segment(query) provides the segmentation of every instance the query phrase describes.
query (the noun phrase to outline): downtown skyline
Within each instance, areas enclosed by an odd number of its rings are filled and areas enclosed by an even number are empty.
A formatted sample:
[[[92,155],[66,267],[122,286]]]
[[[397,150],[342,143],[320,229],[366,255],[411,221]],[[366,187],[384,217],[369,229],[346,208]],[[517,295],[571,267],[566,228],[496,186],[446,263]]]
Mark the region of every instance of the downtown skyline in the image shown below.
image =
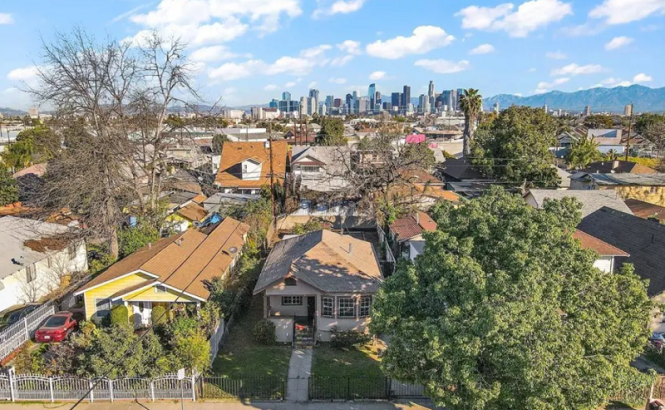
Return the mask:
[[[661,67],[665,58],[658,50],[662,44],[665,4],[644,0],[586,0],[582,1],[536,0],[512,4],[484,0],[465,5],[437,4],[430,0],[413,0],[408,7],[371,0],[302,1],[298,0],[105,0],[92,5],[80,0],[64,0],[56,4],[43,0],[26,3],[8,0],[0,4],[0,37],[16,40],[0,42],[0,105],[26,109],[33,104],[16,88],[23,82],[34,86],[36,66],[40,61],[40,36],[49,42],[57,31],[67,32],[76,24],[99,38],[107,36],[126,41],[138,41],[150,30],[179,37],[189,45],[186,51],[196,68],[196,82],[205,101],[215,101],[221,96],[225,105],[234,106],[262,104],[288,91],[294,96],[306,96],[311,88],[321,89],[322,95],[344,96],[354,90],[366,95],[368,85],[374,82],[384,101],[410,83],[412,99],[428,93],[429,80],[434,80],[438,94],[445,89],[478,88],[485,97],[499,94],[532,95],[556,89],[568,92],[599,86],[608,87],[633,84],[660,87],[665,85]]]

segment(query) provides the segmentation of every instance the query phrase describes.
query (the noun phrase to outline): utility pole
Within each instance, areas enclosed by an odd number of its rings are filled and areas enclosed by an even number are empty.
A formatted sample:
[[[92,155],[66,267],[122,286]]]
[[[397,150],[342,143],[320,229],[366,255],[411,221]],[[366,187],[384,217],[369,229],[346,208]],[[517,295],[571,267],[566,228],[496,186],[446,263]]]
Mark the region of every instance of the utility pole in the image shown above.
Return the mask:
[[[305,145],[309,145],[308,132],[308,118],[306,118],[305,121]]]
[[[633,102],[631,102],[631,106],[628,129],[628,135],[626,140],[626,144],[625,161],[628,161],[629,159],[630,141],[632,128],[633,116],[633,111],[634,109]]]
[[[271,201],[273,220],[273,228],[276,232],[276,207],[274,195],[274,180],[273,157],[273,152],[272,129],[272,119],[269,122],[269,140],[270,170],[270,174],[271,188],[270,186],[271,194]]]

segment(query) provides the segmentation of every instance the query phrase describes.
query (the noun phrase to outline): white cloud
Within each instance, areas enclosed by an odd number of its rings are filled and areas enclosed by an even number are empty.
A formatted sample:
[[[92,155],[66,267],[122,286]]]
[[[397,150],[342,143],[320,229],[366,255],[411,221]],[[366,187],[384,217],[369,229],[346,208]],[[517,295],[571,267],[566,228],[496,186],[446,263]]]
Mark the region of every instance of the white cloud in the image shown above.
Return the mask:
[[[243,63],[226,63],[215,69],[211,69],[208,73],[209,78],[212,79],[222,81],[228,81],[235,80],[247,77],[258,71],[266,71],[266,64],[260,60],[250,60]]]
[[[367,0],[337,0],[332,3],[326,0],[318,0],[318,8],[313,12],[312,17],[316,19],[324,16],[328,16],[338,14],[346,14],[355,12],[361,9],[366,1]]]
[[[633,81],[634,83],[638,83],[649,82],[653,80],[654,79],[650,76],[643,73],[640,73],[635,76],[634,75]]]
[[[202,62],[209,62],[225,60],[232,59],[238,57],[239,55],[230,51],[226,46],[219,45],[215,46],[204,47],[197,50],[191,53],[189,57],[191,61]],[[251,58],[251,56],[245,56],[246,57]]]
[[[14,22],[12,15],[7,13],[0,13],[0,25],[6,25],[13,24]]]
[[[590,88],[603,87],[607,87],[612,88],[620,86],[622,87],[626,87],[632,85],[632,82],[628,81],[622,80],[619,78],[610,77],[593,86],[593,87]]]
[[[339,49],[349,54],[355,55],[359,55],[362,54],[361,46],[361,42],[351,40],[347,40],[335,46]]]
[[[598,73],[604,71],[603,66],[596,64],[591,64],[580,66],[577,64],[573,63],[568,65],[551,71],[551,75],[555,76],[570,75],[574,75],[591,74]]]
[[[8,73],[7,78],[8,80],[29,82],[37,79],[39,71],[39,67],[35,66],[27,66],[29,67],[18,68],[13,70]]]
[[[586,23],[574,26],[570,26],[562,28],[561,31],[562,34],[568,37],[575,37],[590,36],[598,34],[607,27],[603,24],[595,24],[591,22],[586,22]]]
[[[567,57],[568,56],[564,53],[560,51],[557,51],[553,52],[548,52],[545,54],[546,58],[560,60],[566,59]]]
[[[265,91],[273,91],[278,89],[279,87],[277,85],[273,84],[268,84],[270,85],[266,85],[264,88]]]
[[[336,67],[340,67],[345,65],[351,61],[355,57],[352,55],[345,55],[347,56],[337,57],[333,58],[330,62],[330,65]]]
[[[635,39],[629,37],[623,36],[613,38],[609,43],[605,44],[605,49],[608,50],[612,50],[620,48],[629,44],[633,42],[634,40]]]
[[[572,14],[572,8],[570,3],[564,3],[558,0],[533,0],[522,3],[515,11],[513,3],[506,3],[493,7],[468,6],[454,15],[463,17],[462,27],[466,29],[474,29],[488,31],[505,31],[512,37],[525,37],[531,32],[555,22],[562,20],[566,16]]]
[[[422,59],[415,62],[414,65],[439,74],[448,74],[460,72],[466,70],[470,67],[470,63],[466,60],[462,60],[458,62],[445,60],[441,59],[435,60]]]
[[[549,90],[554,88],[557,85],[563,84],[569,81],[570,79],[571,78],[564,77],[562,78],[558,78],[554,80],[554,81],[550,83],[548,82],[539,82],[537,86],[537,89],[545,90]]]
[[[157,27],[153,27],[140,31],[132,37],[126,38],[123,41],[136,45],[144,44],[146,39],[150,37],[155,30],[162,36],[166,38],[176,38],[180,40],[184,43],[193,46],[200,46],[205,44],[229,42],[245,34],[250,27],[234,17],[228,17],[222,21],[209,24],[200,25],[195,23],[186,25],[170,24]]]
[[[315,81],[313,81],[308,84],[308,88],[310,88],[311,89],[316,87],[318,83]]]
[[[524,96],[520,93],[516,93],[512,94],[518,97],[520,97]]]
[[[376,57],[387,59],[397,59],[410,54],[424,54],[432,50],[449,45],[455,38],[455,37],[446,33],[442,28],[434,26],[418,26],[413,31],[413,35],[409,37],[399,36],[385,41],[379,40],[373,43],[367,45],[366,50],[367,54]]]
[[[372,80],[380,80],[386,77],[386,72],[382,71],[375,71],[369,75],[369,79]]]
[[[294,82],[287,82],[284,86],[287,88],[293,87],[297,84]]]
[[[332,49],[332,46],[331,46],[327,44],[322,44],[324,45],[321,45],[310,48],[303,50],[300,52],[300,56],[309,59],[318,58],[322,57],[325,52],[326,51]]]
[[[640,31],[644,32],[648,32],[657,31],[661,30],[663,27],[662,25],[654,24],[650,24],[642,27],[640,27]]]
[[[495,49],[493,45],[489,44],[482,44],[475,48],[470,51],[469,54],[473,55],[477,55],[491,53],[495,51]]]
[[[331,83],[336,84],[344,84],[348,81],[344,78],[334,78],[334,77],[327,80]]]
[[[605,23],[610,25],[623,24],[635,21],[641,20],[651,15],[665,14],[665,1],[661,0],[605,0],[603,3],[597,6],[589,13],[589,17],[599,19],[604,19]]]

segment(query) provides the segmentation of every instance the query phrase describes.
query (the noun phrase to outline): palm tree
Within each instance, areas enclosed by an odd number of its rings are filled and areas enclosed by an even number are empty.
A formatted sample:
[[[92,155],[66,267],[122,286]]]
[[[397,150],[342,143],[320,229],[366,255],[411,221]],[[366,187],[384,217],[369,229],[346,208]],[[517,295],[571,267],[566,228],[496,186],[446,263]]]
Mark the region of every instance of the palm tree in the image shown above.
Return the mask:
[[[464,90],[464,94],[460,98],[460,105],[465,117],[463,152],[464,157],[470,156],[470,144],[473,139],[477,121],[482,105],[482,97],[479,93],[479,90],[470,88],[471,89]]]

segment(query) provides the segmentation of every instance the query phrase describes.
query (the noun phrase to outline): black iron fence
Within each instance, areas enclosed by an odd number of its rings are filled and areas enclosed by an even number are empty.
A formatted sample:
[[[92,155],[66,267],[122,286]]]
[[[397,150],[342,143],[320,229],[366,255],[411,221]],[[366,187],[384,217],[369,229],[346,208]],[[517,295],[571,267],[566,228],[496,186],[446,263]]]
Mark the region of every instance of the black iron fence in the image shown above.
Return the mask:
[[[337,378],[311,376],[309,379],[309,400],[316,400],[332,401],[351,400],[387,400],[405,398],[416,399],[426,399],[424,388],[422,385],[403,383],[387,377],[335,377]]]
[[[198,395],[201,399],[224,399],[229,398],[245,400],[281,400],[285,399],[286,385],[287,380],[285,377],[273,376],[246,376],[235,378],[231,378],[223,376],[200,376],[197,383]]]

